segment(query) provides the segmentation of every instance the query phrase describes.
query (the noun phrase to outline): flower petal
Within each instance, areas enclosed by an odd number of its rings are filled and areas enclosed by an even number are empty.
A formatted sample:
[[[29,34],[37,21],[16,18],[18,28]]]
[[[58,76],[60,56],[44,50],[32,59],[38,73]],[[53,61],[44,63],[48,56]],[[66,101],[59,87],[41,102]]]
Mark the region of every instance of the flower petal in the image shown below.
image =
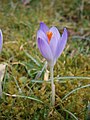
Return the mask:
[[[50,47],[47,42],[40,38],[38,38],[38,47],[42,55],[46,60],[50,62],[51,61],[53,60],[53,57]]]
[[[53,36],[51,39],[49,44],[54,58],[56,50],[57,49],[57,45],[59,40],[55,38],[57,37]]]
[[[40,30],[41,30],[46,34],[47,31],[49,31],[49,29],[45,23],[41,22],[40,25]]]
[[[60,38],[60,34],[57,28],[55,27],[51,27],[49,31],[53,33],[52,37],[53,36],[55,36],[57,39],[58,41]]]
[[[1,29],[0,31],[0,50],[1,52],[3,41],[3,37]]]
[[[37,39],[40,38],[48,42],[48,38],[47,37],[43,31],[39,29],[37,33]]]
[[[64,28],[64,31],[61,38],[58,43],[56,52],[55,57],[56,59],[60,56],[64,49],[67,41],[68,33],[67,35],[67,30],[68,29]]]

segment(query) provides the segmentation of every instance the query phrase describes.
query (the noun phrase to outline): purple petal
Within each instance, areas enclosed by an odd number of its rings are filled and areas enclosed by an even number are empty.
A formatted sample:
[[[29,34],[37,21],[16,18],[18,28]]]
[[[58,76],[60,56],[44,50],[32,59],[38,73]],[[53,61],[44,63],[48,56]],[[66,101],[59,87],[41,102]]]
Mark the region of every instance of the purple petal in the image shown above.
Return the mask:
[[[37,33],[37,39],[40,38],[48,42],[48,38],[47,37],[43,31],[39,29]]]
[[[49,29],[45,23],[41,22],[40,25],[40,30],[41,30],[46,34],[47,31],[49,31]]]
[[[53,56],[55,56],[56,48],[57,50],[57,45],[59,40],[55,38],[57,37],[53,36],[51,39],[49,44],[52,52]]]
[[[60,38],[60,34],[57,28],[55,27],[51,27],[49,31],[53,33],[53,37],[54,35],[57,39],[58,41]]]
[[[0,52],[2,48],[3,40],[2,31],[0,29]]]
[[[64,31],[60,40],[58,43],[56,52],[55,57],[56,59],[60,56],[64,49],[66,44],[68,35],[67,34],[67,30],[68,29],[64,28]]]
[[[40,38],[38,38],[38,47],[42,55],[46,60],[50,62],[51,61],[53,60],[53,57],[50,47],[47,42],[43,40]]]

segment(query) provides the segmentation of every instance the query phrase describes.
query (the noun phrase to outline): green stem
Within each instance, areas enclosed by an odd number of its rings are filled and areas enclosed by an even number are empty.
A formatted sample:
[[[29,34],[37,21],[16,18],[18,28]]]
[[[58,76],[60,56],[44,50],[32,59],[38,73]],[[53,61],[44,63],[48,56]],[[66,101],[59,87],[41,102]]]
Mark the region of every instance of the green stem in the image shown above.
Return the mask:
[[[55,104],[55,88],[53,76],[53,68],[54,67],[50,66],[50,75],[51,83],[52,95],[52,106],[56,105]]]

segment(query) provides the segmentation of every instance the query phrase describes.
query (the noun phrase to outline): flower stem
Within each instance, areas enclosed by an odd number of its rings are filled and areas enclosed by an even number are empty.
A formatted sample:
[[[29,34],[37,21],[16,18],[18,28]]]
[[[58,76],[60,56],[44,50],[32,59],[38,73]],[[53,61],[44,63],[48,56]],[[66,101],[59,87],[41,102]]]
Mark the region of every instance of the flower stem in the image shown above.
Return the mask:
[[[51,83],[52,95],[52,106],[56,105],[55,104],[55,88],[53,76],[53,66],[50,66],[50,75]]]

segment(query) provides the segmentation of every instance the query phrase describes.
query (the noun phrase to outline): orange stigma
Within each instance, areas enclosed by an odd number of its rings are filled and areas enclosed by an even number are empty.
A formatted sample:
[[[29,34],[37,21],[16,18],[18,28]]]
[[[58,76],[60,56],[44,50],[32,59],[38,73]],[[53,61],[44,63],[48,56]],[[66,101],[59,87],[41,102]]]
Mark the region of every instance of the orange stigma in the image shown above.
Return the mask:
[[[49,32],[46,33],[48,38],[48,42],[50,43],[51,38],[53,34],[53,33],[49,31]]]

